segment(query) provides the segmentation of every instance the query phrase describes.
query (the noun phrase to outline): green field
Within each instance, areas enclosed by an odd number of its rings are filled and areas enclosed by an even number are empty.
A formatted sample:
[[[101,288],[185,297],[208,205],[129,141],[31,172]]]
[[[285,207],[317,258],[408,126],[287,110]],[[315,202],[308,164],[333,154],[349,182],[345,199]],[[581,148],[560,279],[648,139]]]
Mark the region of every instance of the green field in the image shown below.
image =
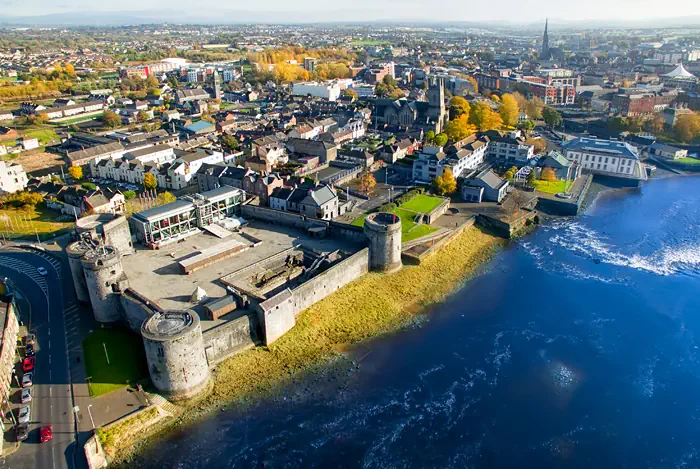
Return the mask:
[[[353,40],[351,44],[354,46],[375,46],[386,45],[390,43],[386,41],[370,40]]]
[[[440,198],[427,195],[420,194],[415,197],[407,202],[401,205],[401,208],[417,212],[424,213],[429,213],[440,205],[445,200]]]
[[[102,112],[92,115],[73,118],[72,119],[62,120],[59,122],[57,122],[57,124],[62,125],[68,125],[83,122],[100,118],[100,117],[105,113]]]
[[[135,383],[149,376],[142,340],[139,336],[126,329],[115,328],[113,329],[98,329],[85,339],[82,344],[85,358],[85,364],[89,380],[90,396],[95,397],[100,396],[124,387],[129,383]]]
[[[35,240],[37,233],[42,240],[48,239],[56,235],[70,231],[73,226],[73,222],[60,222],[56,221],[56,217],[60,214],[56,211],[46,208],[42,204],[30,211],[26,211],[19,209],[0,209],[0,231],[9,238],[15,238],[30,237]]]
[[[417,213],[399,208],[391,212],[396,214],[400,218],[402,225],[402,242],[405,242],[413,240],[431,233],[437,230],[437,228],[425,224],[417,225],[413,220]],[[365,218],[370,214],[366,214],[353,221],[351,225],[360,226],[364,226]]]
[[[700,165],[700,159],[687,157],[686,158],[682,158],[673,160],[674,163],[679,163],[691,165]]]
[[[42,146],[47,144],[59,142],[60,140],[57,134],[53,129],[49,128],[43,128],[41,129],[36,129],[24,131],[22,133],[23,136],[31,138],[37,138]]]
[[[565,192],[569,189],[573,182],[569,181],[557,181],[551,182],[540,180],[536,180],[534,184],[536,190],[542,192],[550,194],[556,194]]]

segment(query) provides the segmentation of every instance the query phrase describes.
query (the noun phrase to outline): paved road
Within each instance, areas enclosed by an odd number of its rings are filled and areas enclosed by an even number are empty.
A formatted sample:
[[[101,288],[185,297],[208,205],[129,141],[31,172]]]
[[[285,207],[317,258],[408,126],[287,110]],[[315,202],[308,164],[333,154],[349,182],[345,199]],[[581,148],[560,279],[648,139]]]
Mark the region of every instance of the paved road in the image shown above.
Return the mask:
[[[37,335],[36,367],[34,377],[33,395],[29,437],[14,454],[9,455],[3,463],[6,468],[27,468],[50,469],[83,467],[85,458],[78,457],[76,466],[76,432],[69,372],[64,313],[65,305],[70,309],[72,304],[64,305],[63,284],[59,274],[64,270],[64,276],[71,276],[60,263],[47,254],[11,251],[0,251],[0,276],[9,278],[12,289],[18,295],[21,320]],[[53,425],[53,441],[39,444],[39,428],[47,424]],[[48,271],[48,276],[42,277],[36,270],[40,265]],[[70,297],[69,303],[75,301]]]

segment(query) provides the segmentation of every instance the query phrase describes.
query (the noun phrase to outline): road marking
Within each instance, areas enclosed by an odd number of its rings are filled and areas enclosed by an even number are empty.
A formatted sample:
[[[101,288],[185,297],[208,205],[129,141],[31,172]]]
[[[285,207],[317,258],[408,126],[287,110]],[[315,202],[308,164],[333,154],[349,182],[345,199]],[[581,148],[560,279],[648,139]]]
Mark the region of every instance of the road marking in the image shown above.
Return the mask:
[[[51,364],[51,355],[49,355],[49,364]]]
[[[53,388],[49,387],[50,397],[52,397],[52,389]]]
[[[51,341],[49,340],[48,344],[48,348],[51,349]]]

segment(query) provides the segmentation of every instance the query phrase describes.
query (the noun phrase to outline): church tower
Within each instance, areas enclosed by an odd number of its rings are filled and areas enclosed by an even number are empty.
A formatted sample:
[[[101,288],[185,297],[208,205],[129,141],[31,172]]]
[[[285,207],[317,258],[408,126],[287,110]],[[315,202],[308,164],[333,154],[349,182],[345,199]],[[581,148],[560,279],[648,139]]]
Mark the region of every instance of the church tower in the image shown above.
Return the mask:
[[[428,94],[429,110],[429,115],[435,122],[435,132],[440,133],[445,122],[447,113],[445,104],[444,79],[440,77],[432,79],[427,94]]]
[[[549,47],[548,30],[548,17],[545,23],[545,27],[543,36],[542,47],[540,58],[542,60],[550,60],[551,54]]]

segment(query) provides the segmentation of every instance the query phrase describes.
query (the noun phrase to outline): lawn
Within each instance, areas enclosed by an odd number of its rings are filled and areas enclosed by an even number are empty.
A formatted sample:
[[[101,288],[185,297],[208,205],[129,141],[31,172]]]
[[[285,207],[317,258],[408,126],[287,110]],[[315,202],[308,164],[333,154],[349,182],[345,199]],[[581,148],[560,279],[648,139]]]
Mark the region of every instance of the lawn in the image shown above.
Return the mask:
[[[52,143],[56,143],[60,141],[59,137],[53,129],[49,128],[43,128],[41,129],[36,129],[24,131],[22,133],[23,136],[31,138],[38,138],[40,145],[46,145]]]
[[[386,45],[390,43],[386,41],[372,40],[353,40],[351,44],[354,46],[375,46]]]
[[[422,213],[429,213],[437,207],[442,203],[443,203],[444,199],[427,195],[420,194],[415,197],[407,202],[399,206],[404,209]]]
[[[542,192],[550,194],[556,194],[564,192],[571,186],[572,182],[563,180],[561,181],[556,181],[552,182],[540,180],[536,180],[534,184],[536,190]]]
[[[94,332],[83,341],[83,347],[86,368],[89,379],[89,387],[91,396],[96,397],[124,387],[129,383],[135,383],[148,376],[148,371],[143,343],[141,337],[126,329],[116,328],[112,329],[99,329]]]
[[[700,165],[700,159],[688,157],[684,158],[682,158],[673,160],[672,162],[675,163],[679,163],[693,165]]]
[[[58,234],[66,232],[72,229],[74,221],[66,222],[57,221],[56,219],[60,214],[56,211],[46,208],[42,205],[38,205],[34,210],[26,211],[19,209],[0,209],[0,229],[6,237],[13,238],[29,237],[35,240],[37,233],[43,241]]]
[[[434,227],[426,224],[417,225],[413,220],[417,213],[399,208],[393,211],[400,219],[402,224],[402,242],[405,242],[413,240],[431,233],[438,229]],[[366,214],[353,221],[351,225],[360,226],[364,226],[364,220],[370,214]]]
[[[100,113],[92,114],[87,116],[83,116],[77,117],[70,119],[62,120],[55,124],[62,125],[69,125],[97,119],[99,118],[105,113],[101,112]]]

